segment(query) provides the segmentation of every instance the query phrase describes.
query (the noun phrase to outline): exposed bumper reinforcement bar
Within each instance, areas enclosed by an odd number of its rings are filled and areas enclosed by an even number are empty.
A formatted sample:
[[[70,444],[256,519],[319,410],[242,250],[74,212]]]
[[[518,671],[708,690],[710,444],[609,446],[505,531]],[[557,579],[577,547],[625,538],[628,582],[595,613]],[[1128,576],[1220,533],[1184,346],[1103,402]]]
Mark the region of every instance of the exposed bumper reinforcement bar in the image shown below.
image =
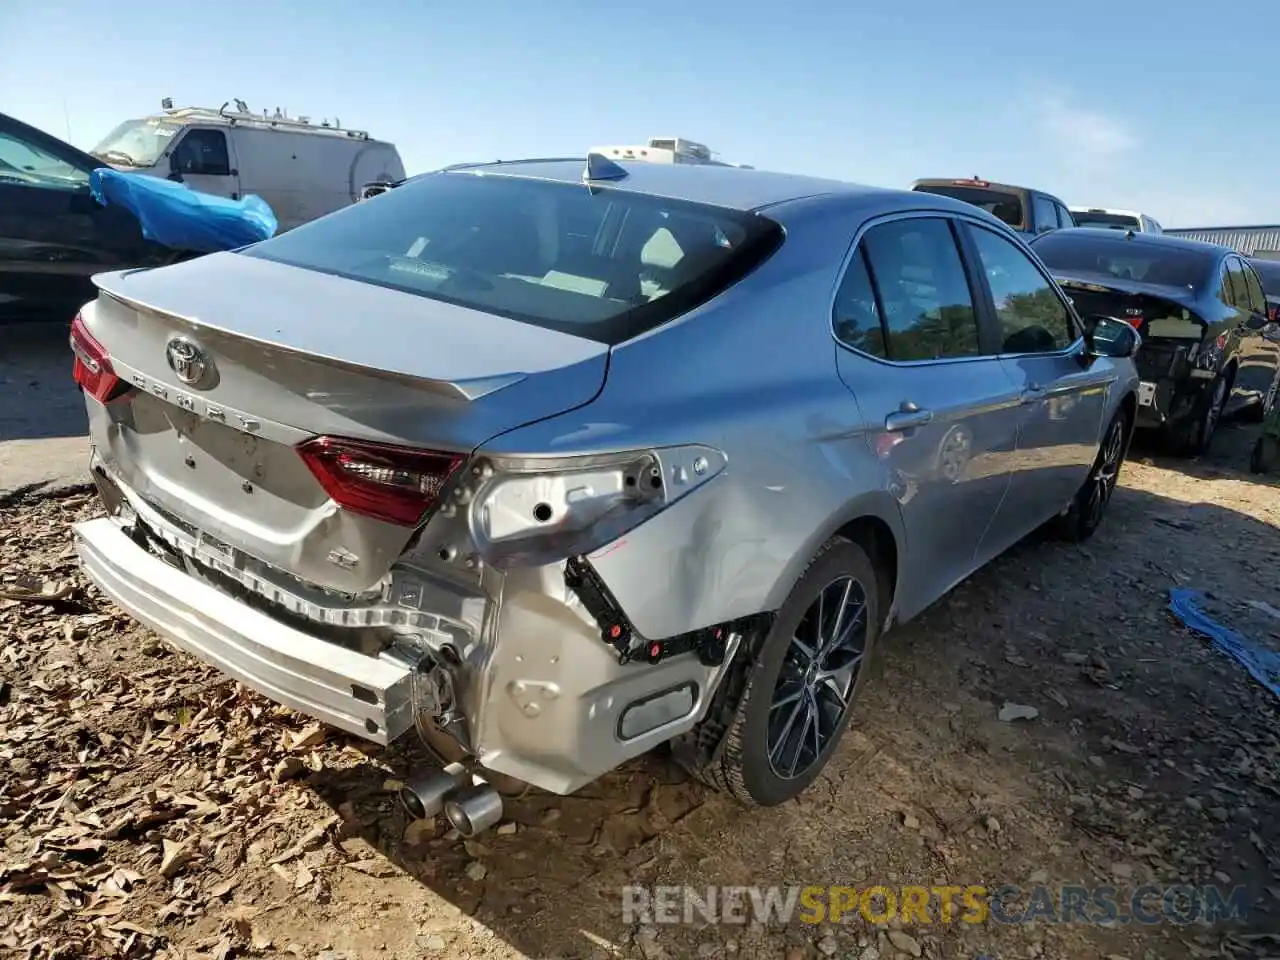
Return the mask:
[[[113,519],[101,518],[74,525],[78,553],[86,573],[117,605],[182,649],[269,698],[340,729],[384,746],[414,726],[411,667],[399,661],[363,655],[286,626],[180,571],[134,543]]]

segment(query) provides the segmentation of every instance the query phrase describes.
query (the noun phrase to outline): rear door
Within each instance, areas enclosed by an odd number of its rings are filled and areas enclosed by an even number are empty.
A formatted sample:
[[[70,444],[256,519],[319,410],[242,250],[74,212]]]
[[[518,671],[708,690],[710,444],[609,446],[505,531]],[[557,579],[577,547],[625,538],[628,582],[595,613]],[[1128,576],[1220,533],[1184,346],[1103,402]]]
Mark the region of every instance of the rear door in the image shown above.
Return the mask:
[[[883,470],[883,481],[900,503],[912,575],[900,588],[902,615],[911,616],[975,569],[977,550],[1006,490],[1016,435],[1020,396],[979,327],[975,292],[959,246],[954,218],[931,214],[901,216],[874,222],[854,248],[836,299],[834,325],[840,345],[837,361],[842,381],[855,393],[868,425],[868,440]]]
[[[1087,367],[1081,364],[1082,331],[1058,284],[1014,240],[979,225],[969,224],[966,231],[983,279],[983,307],[992,311],[1000,340],[998,351],[1006,374],[1017,386],[1020,398],[1018,439],[1010,487],[981,552],[984,560],[998,554],[1036,528],[1070,501],[1086,478],[1097,453],[1108,392],[1119,375],[1114,362],[1100,359]]]
[[[1259,276],[1246,260],[1236,259],[1244,283],[1248,314],[1241,329],[1239,365],[1232,394],[1228,401],[1228,408],[1263,402],[1271,394],[1277,373],[1279,346],[1265,335],[1276,327],[1269,319],[1266,298]]]

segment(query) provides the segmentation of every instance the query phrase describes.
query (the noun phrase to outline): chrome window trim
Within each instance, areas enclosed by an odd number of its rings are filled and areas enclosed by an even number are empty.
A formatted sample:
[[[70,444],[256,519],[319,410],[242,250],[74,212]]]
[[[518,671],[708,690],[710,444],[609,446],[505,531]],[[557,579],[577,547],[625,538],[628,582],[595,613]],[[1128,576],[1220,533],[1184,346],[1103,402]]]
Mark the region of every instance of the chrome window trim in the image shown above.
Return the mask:
[[[877,226],[908,219],[939,219],[964,222],[1016,240],[1017,236],[1011,228],[999,221],[988,223],[979,217],[957,211],[920,208],[880,215],[862,222],[841,261],[828,306],[829,331],[837,347],[851,352],[863,359],[894,368],[928,367],[954,364],[996,361],[1007,358],[1070,356],[1083,348],[1083,333],[1064,350],[1051,353],[1028,353],[1014,354],[1000,353],[918,360],[891,360],[868,353],[844,341],[836,331],[835,307],[840,288],[845,280],[850,264],[867,232]],[[1067,307],[1069,318],[1077,318],[1073,307],[1057,282],[1049,278],[1051,284]],[[1031,261],[1041,275],[1046,276],[1034,256]],[[974,303],[975,322],[978,322],[978,304]],[[962,250],[957,244],[957,251],[964,265]]]

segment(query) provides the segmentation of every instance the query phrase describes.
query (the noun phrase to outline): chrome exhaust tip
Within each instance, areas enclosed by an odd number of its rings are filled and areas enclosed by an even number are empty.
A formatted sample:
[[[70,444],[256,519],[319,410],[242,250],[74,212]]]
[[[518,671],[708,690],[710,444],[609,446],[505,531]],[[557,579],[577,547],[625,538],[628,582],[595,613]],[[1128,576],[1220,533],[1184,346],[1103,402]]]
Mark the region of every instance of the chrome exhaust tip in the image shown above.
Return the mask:
[[[464,838],[470,838],[498,824],[502,818],[504,808],[502,797],[495,788],[487,783],[460,789],[445,800],[443,812],[450,825]]]
[[[399,791],[399,800],[412,819],[430,819],[440,814],[444,808],[446,797],[467,784],[470,778],[469,771],[461,764],[451,763],[442,770],[431,770],[409,780]]]

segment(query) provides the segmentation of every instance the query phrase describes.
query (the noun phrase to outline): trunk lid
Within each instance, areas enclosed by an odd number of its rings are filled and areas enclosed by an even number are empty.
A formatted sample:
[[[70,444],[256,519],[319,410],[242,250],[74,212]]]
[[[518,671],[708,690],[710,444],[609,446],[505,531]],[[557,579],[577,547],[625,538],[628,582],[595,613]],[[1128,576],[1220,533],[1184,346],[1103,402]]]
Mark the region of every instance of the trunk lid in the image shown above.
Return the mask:
[[[105,350],[116,375],[137,387],[128,397],[101,407],[89,400],[93,440],[119,482],[136,497],[191,528],[223,556],[247,555],[316,585],[348,594],[372,589],[407,545],[414,528],[339,509],[295,448],[314,436],[340,437],[463,455],[500,433],[590,402],[605,382],[607,345],[390,289],[232,253],[217,253],[163,269],[98,275],[99,299],[83,313],[84,325]],[[193,350],[204,371],[189,364]]]
[[[1078,272],[1070,274],[1055,273],[1056,278],[1082,318],[1094,315],[1105,315],[1130,323],[1143,336],[1143,344],[1134,360],[1140,375],[1146,381],[1185,375],[1199,350],[1208,327],[1196,311],[1196,299],[1193,291],[1185,287],[1160,285],[1116,278],[1110,275]]]

